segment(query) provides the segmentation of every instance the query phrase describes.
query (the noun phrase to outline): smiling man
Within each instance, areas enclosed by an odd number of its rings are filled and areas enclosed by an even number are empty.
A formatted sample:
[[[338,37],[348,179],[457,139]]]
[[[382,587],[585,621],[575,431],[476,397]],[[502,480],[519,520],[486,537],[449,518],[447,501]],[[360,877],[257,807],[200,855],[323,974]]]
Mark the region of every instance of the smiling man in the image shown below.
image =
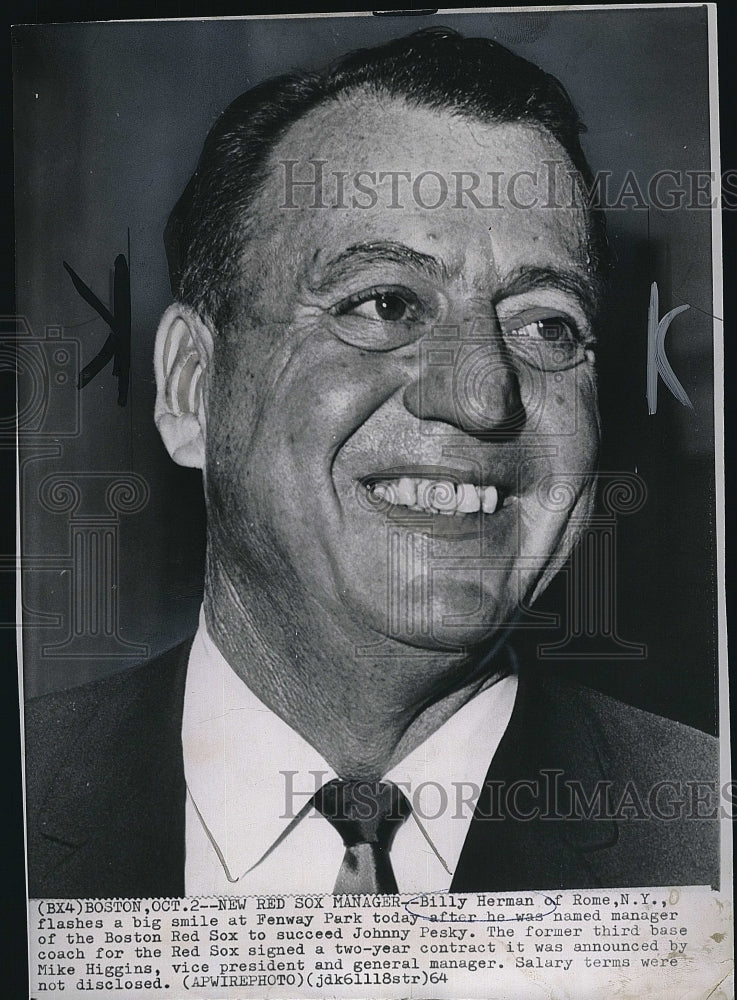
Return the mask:
[[[441,28],[349,56],[326,71],[278,78],[242,95],[218,120],[167,228],[167,246],[175,300],[162,319],[156,343],[157,426],[174,461],[202,469],[208,520],[205,599],[195,639],[137,671],[48,700],[35,709],[29,835],[32,895],[59,896],[489,889],[716,883],[718,861],[715,745],[702,734],[587,691],[538,679],[517,662],[509,640],[516,618],[547,586],[584,530],[593,506],[599,429],[595,370],[596,314],[607,260],[603,224],[574,182],[551,194],[550,177],[590,179],[574,109],[558,81],[488,39],[466,39]],[[69,742],[75,747],[61,771],[49,762]]]

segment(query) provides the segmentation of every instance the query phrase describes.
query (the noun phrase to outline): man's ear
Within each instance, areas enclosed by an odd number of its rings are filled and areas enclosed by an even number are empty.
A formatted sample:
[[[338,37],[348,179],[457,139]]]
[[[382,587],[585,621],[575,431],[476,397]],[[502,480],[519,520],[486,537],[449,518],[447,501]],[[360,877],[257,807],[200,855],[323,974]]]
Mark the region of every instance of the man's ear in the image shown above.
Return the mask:
[[[191,309],[175,302],[165,312],[160,322],[156,338],[154,361],[157,390],[154,419],[164,444],[173,460],[183,466],[204,469],[206,430],[206,388],[208,369],[213,355],[213,338],[211,330]]]

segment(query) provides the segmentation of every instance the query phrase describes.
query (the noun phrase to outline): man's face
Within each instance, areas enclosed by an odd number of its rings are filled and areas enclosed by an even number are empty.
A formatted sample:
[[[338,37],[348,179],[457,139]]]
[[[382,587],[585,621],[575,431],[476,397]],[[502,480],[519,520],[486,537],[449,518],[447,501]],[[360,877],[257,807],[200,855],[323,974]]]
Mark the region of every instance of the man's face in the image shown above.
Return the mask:
[[[259,585],[271,596],[275,614],[296,616],[306,607],[359,643],[374,633],[427,649],[473,644],[513,619],[521,601],[530,601],[548,582],[589,511],[599,430],[587,295],[586,219],[580,207],[522,207],[531,193],[519,182],[515,207],[507,195],[509,179],[518,171],[545,172],[544,161],[568,159],[549,134],[522,125],[492,125],[364,96],[316,109],[291,129],[272,153],[273,171],[255,205],[243,265],[243,302],[237,323],[217,334],[209,392],[206,473],[211,551],[243,598]],[[323,161],[323,193],[284,182],[314,178],[312,159]],[[481,178],[474,197],[457,193],[475,177]],[[361,193],[356,180],[377,195]]]

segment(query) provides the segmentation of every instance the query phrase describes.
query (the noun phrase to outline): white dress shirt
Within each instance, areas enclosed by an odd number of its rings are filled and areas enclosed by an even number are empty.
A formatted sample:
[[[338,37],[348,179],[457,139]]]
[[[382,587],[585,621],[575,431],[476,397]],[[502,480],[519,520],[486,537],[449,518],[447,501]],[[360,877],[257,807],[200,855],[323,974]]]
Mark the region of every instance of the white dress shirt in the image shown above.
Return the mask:
[[[252,693],[231,668],[210,637],[202,613],[190,655],[186,683],[182,735],[187,792],[185,826],[186,853],[185,888],[187,896],[266,894],[331,893],[342,862],[344,849],[339,833],[308,801],[317,789],[336,775],[319,753]],[[400,893],[448,889],[488,767],[511,717],[517,689],[517,674],[512,672],[474,697],[383,777],[402,788],[414,811],[398,830],[391,851],[391,860]]]

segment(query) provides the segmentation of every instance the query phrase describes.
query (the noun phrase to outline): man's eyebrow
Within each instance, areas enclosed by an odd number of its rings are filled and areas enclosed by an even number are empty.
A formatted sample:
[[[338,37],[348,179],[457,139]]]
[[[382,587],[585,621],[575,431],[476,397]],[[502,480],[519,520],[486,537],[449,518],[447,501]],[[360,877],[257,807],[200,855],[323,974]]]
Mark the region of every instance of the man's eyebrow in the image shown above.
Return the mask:
[[[577,299],[587,318],[592,319],[597,313],[602,293],[602,286],[600,280],[594,276],[578,270],[552,267],[520,267],[507,276],[493,297],[493,304],[497,305],[503,299],[543,287],[563,291]]]
[[[347,248],[335,257],[326,262],[321,262],[315,269],[314,280],[310,282],[313,291],[326,291],[350,275],[356,267],[368,267],[374,265],[398,264],[411,267],[421,272],[431,279],[442,280],[447,277],[447,269],[440,259],[413,249],[405,244],[391,241],[369,241],[355,244]]]

